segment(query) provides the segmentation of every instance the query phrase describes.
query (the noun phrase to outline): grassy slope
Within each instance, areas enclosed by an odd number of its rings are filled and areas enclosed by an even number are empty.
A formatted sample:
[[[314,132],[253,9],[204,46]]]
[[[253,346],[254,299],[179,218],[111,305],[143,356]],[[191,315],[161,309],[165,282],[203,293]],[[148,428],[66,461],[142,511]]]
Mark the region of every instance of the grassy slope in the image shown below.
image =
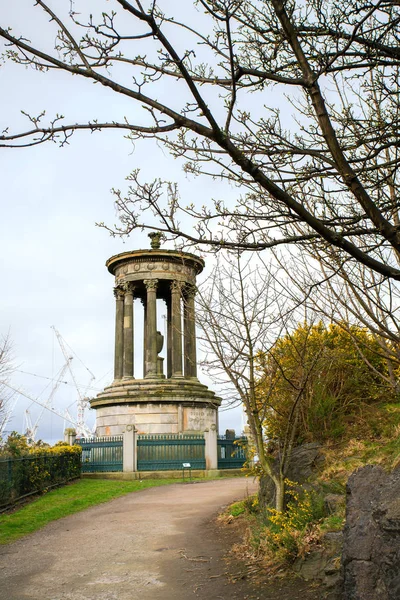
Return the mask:
[[[151,487],[180,482],[175,479],[136,481],[90,480],[83,479],[49,492],[14,512],[0,516],[0,544],[6,544],[16,540],[43,527],[50,522],[129,493],[142,490]]]
[[[256,499],[252,504],[251,499],[232,505],[228,510],[228,519],[235,518],[246,519],[250,528],[249,541],[243,551],[247,551],[259,557],[263,555],[270,569],[286,567],[297,557],[304,558],[312,551],[325,553],[330,552],[330,541],[325,542],[325,537],[328,532],[338,532],[343,528],[345,517],[345,496],[347,479],[357,469],[369,464],[376,464],[389,471],[400,465],[400,403],[384,404],[374,411],[372,423],[366,423],[364,418],[350,424],[347,431],[347,439],[331,440],[322,447],[325,460],[313,477],[311,483],[316,493],[316,508],[323,508],[323,514],[313,515],[311,510],[309,518],[304,519],[301,527],[293,526],[293,522],[301,521],[302,511],[294,510],[286,520],[282,519],[279,526],[271,522],[270,515],[261,513],[258,509]],[[331,512],[328,511],[325,502],[329,497]],[[337,561],[337,568],[341,562]]]

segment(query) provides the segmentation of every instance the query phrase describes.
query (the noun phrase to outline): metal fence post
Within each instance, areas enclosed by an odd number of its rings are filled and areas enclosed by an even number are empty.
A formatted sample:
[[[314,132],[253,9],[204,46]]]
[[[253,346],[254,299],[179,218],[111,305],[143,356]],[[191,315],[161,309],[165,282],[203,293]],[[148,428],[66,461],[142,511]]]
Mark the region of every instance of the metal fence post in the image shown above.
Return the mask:
[[[212,424],[209,429],[205,430],[204,434],[205,440],[205,448],[206,470],[218,469],[217,439],[217,432],[215,424]]]
[[[123,472],[137,472],[137,439],[136,430],[134,425],[127,425],[123,434]]]

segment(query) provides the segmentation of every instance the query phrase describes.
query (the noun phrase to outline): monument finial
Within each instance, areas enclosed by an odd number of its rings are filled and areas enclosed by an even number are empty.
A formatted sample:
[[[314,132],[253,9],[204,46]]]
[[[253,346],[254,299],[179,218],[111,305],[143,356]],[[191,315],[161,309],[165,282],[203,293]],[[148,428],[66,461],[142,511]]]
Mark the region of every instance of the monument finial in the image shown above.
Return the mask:
[[[151,241],[151,248],[154,249],[160,249],[161,245],[162,233],[160,232],[152,232],[148,234],[148,236]]]

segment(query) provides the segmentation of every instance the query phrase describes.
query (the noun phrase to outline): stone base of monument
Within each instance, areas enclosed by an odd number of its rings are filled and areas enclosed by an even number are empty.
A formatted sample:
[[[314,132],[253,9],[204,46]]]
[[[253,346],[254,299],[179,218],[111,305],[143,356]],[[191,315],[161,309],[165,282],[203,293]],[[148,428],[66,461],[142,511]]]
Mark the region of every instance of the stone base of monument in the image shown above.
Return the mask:
[[[134,425],[138,433],[149,434],[201,433],[213,426],[218,429],[218,410],[221,400],[209,389],[194,378],[188,379],[180,378],[178,379],[144,379],[140,380],[130,379],[117,380],[91,401],[91,407],[96,409],[97,436],[119,435],[124,432],[127,425]]]

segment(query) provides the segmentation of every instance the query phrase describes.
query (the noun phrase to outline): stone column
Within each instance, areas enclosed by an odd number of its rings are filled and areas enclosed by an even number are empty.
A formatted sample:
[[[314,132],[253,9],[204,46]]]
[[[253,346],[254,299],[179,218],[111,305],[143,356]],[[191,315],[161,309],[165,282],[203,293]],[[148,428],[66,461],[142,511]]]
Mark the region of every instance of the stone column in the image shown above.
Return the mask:
[[[116,311],[115,334],[115,346],[114,369],[114,380],[120,380],[123,376],[123,352],[124,342],[123,338],[124,330],[124,291],[119,287],[114,287],[114,293],[116,300]]]
[[[142,297],[141,301],[143,306],[143,378],[145,378],[147,373],[146,368],[147,346],[147,299]]]
[[[146,378],[157,378],[157,342],[156,338],[157,330],[157,320],[156,293],[158,280],[154,279],[155,280],[143,280],[147,290],[147,299],[146,306],[147,304],[146,319],[147,323],[146,332]]]
[[[172,356],[172,377],[183,377],[182,368],[182,330],[181,299],[181,283],[175,280],[171,284],[171,312]]]
[[[195,285],[187,285],[185,291],[184,314],[184,369],[185,377],[194,378],[198,377],[197,376],[196,338],[195,323],[195,304],[194,300],[196,291]]]
[[[72,445],[71,446],[75,444],[77,435],[76,430],[73,428],[66,428],[64,432],[64,441],[70,445]]]
[[[131,283],[127,281],[124,285],[125,296],[124,294],[124,310],[123,333],[123,344],[124,348],[123,355],[123,378],[133,378],[133,350],[134,352],[133,343],[133,293],[134,289]]]
[[[134,425],[127,424],[123,436],[123,472],[137,472],[137,432]]]
[[[168,298],[166,303],[167,305],[167,378],[171,378],[172,374],[172,325],[171,302],[171,298]]]
[[[205,441],[205,450],[206,466],[206,470],[213,470],[218,468],[218,462],[217,439],[217,434],[216,425],[212,424],[209,429],[206,429],[204,433]]]

